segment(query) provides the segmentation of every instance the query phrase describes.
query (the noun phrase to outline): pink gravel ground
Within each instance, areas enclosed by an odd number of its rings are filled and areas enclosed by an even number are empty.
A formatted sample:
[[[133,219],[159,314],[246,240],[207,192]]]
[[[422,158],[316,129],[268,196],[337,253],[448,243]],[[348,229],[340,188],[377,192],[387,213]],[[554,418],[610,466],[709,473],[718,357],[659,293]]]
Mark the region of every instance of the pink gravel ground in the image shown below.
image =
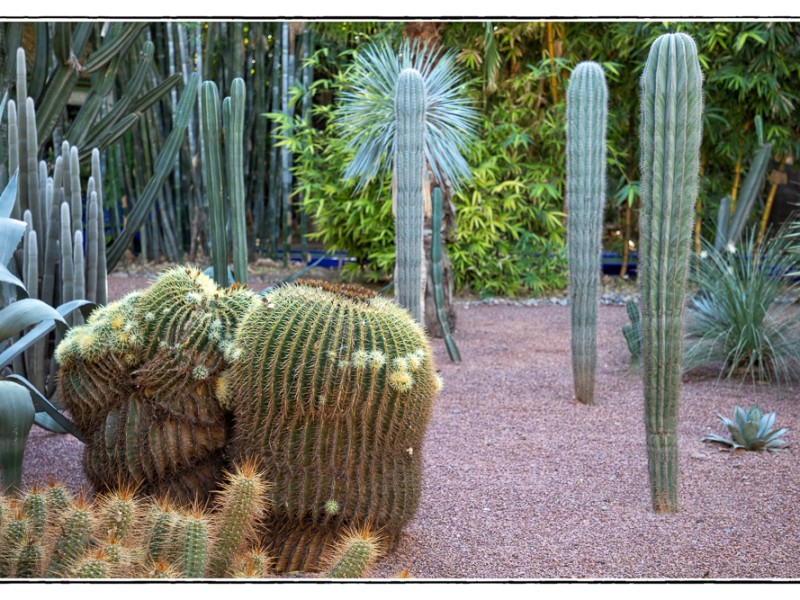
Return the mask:
[[[680,513],[657,516],[650,507],[644,437],[642,386],[639,375],[629,373],[629,354],[620,330],[627,319],[624,307],[601,307],[599,314],[596,406],[584,406],[573,400],[569,336],[569,308],[557,306],[537,307],[481,306],[459,309],[457,339],[464,362],[452,364],[440,339],[433,342],[445,387],[434,409],[424,445],[424,489],[417,514],[407,527],[396,551],[381,560],[372,572],[375,577],[389,577],[408,567],[414,578],[629,578],[723,578],[800,578],[800,466],[796,432],[800,431],[800,390],[717,380],[714,376],[695,376],[683,385],[680,413]],[[777,426],[789,427],[790,449],[779,453],[726,452],[700,440],[707,432],[724,430],[715,413],[731,416],[735,403],[746,407],[755,401],[766,411],[777,411]],[[56,436],[34,428],[24,462],[27,483],[55,476],[77,488],[84,484],[80,463],[81,444],[67,436]],[[124,291],[115,283],[115,298]]]

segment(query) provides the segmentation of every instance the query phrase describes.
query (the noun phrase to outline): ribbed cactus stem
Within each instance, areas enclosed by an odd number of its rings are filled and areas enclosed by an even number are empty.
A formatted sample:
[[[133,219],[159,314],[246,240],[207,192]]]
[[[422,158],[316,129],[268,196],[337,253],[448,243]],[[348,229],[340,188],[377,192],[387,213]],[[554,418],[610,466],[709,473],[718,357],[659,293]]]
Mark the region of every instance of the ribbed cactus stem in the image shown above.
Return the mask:
[[[641,80],[641,136],[642,148],[639,282],[641,293],[643,345],[642,350],[649,477],[653,507],[658,512],[678,511],[678,478],[677,423],[681,378],[684,298],[698,185],[699,153],[702,130],[702,77],[695,43],[687,34],[664,34],[653,43]]]
[[[569,291],[571,315],[571,341],[573,376],[576,399],[585,404],[594,404],[597,348],[596,335],[597,309],[599,302],[599,286],[602,225],[605,200],[607,89],[602,67],[595,62],[582,62],[572,72],[567,93],[567,232],[569,267]]]
[[[228,192],[230,198],[234,274],[236,282],[247,284],[247,238],[245,210],[244,161],[244,124],[246,93],[244,80],[236,77],[231,84],[230,118],[229,129],[225,133],[225,142],[227,162]]]
[[[41,214],[39,204],[39,183],[38,152],[38,143],[34,102],[32,98],[27,98],[25,102],[26,110],[25,116],[26,120],[26,126],[25,131],[26,139],[25,158],[26,162],[27,180],[26,192],[27,196],[26,205],[33,215],[33,223],[35,229],[41,231],[42,225]]]
[[[216,540],[211,549],[208,573],[210,577],[222,577],[227,574],[238,552],[249,542],[255,541],[256,526],[265,508],[265,497],[266,487],[261,476],[251,464],[230,476],[221,494],[220,526],[215,536]]]
[[[36,578],[41,576],[41,568],[43,557],[43,545],[37,540],[30,537],[19,549],[16,561],[16,567],[12,577],[19,578]]]
[[[70,206],[66,201],[61,204],[61,234],[60,238],[61,250],[61,280],[62,284],[61,295],[61,302],[66,302],[74,299],[74,272],[73,263],[72,232],[70,224]]]
[[[25,493],[22,500],[23,511],[29,523],[30,528],[29,532],[33,539],[39,540],[44,533],[47,522],[47,500],[43,491],[36,488]]]
[[[47,504],[48,515],[54,518],[61,518],[66,512],[73,501],[72,495],[64,485],[59,483],[54,483],[45,488],[45,493]]]
[[[92,178],[95,183],[95,189],[97,196],[97,201],[98,219],[96,224],[97,230],[97,249],[98,256],[96,278],[96,304],[107,304],[107,273],[106,250],[105,225],[104,199],[101,167],[99,150],[96,148],[92,150],[91,164]],[[91,277],[92,273],[90,270],[89,274]]]
[[[81,299],[85,298],[85,268],[84,255],[83,232],[80,230],[74,232],[73,255],[74,282],[73,293],[75,299]],[[77,313],[73,315],[73,324],[78,325],[83,323],[83,316]]]
[[[71,206],[72,232],[83,231],[81,186],[80,179],[79,150],[74,146],[70,148],[70,176],[71,180],[70,201]]]
[[[208,521],[206,517],[193,515],[186,518],[183,525],[179,555],[180,565],[182,576],[188,578],[204,578],[208,559],[208,548],[209,542]]]
[[[86,299],[92,302],[97,302],[97,295],[98,279],[97,275],[98,265],[98,253],[105,250],[99,247],[98,232],[99,234],[98,217],[98,206],[97,193],[94,191],[90,191],[89,198],[87,226],[86,235],[86,287]]]
[[[112,492],[101,499],[99,511],[99,530],[101,535],[107,538],[112,538],[118,541],[126,541],[137,519],[138,505],[131,490],[124,489]]]
[[[421,324],[423,316],[423,188],[425,164],[424,153],[425,103],[424,82],[419,72],[413,69],[404,69],[398,79],[395,102],[397,134],[394,168],[397,185],[397,214],[395,222],[396,257],[396,271],[395,286],[398,303],[409,311],[414,319]]]
[[[13,515],[5,522],[0,530],[0,578],[9,577],[14,571],[18,558],[19,551],[27,539],[29,527],[28,521],[19,510],[15,510]]]
[[[29,121],[27,115],[27,72],[24,48],[18,48],[16,56],[16,102],[19,142],[18,158],[19,160],[18,203],[22,211],[29,209],[28,202],[29,166],[28,158],[29,154],[28,147],[28,127]]]
[[[83,554],[90,544],[93,525],[93,515],[90,507],[82,503],[67,510],[62,527],[56,538],[49,564],[45,577],[63,577],[69,573],[71,569]]]
[[[9,174],[13,175],[19,167],[19,129],[16,104],[14,100],[8,100],[7,107],[8,135],[8,150]],[[11,216],[19,220],[21,213],[19,206],[20,202],[15,202],[13,206]],[[20,173],[17,180],[18,182],[18,197],[22,178]]]
[[[367,570],[379,555],[379,548],[376,538],[367,531],[349,532],[345,534],[329,560],[332,564],[326,576],[332,578],[361,578],[366,575]]]
[[[201,87],[201,100],[200,107],[203,136],[203,142],[206,158],[204,165],[204,175],[208,197],[209,209],[209,231],[211,238],[211,257],[214,270],[214,280],[221,286],[227,286],[226,230],[225,224],[223,182],[221,155],[221,140],[220,103],[218,90],[216,84],[212,81],[205,81]]]

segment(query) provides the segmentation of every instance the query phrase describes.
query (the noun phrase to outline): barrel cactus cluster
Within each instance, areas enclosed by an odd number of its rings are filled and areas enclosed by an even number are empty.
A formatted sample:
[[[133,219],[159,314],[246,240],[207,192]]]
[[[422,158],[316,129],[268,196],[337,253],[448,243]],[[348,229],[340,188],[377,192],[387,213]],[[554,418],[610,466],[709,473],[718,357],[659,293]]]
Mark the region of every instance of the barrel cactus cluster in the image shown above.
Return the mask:
[[[57,350],[62,398],[86,440],[85,471],[97,489],[113,489],[122,482],[150,494],[169,496],[184,503],[208,498],[230,464],[256,463],[270,483],[271,512],[263,518],[263,546],[274,558],[277,572],[320,569],[325,551],[346,528],[372,525],[390,547],[416,508],[420,493],[420,448],[434,398],[441,386],[426,335],[407,312],[387,299],[333,292],[306,285],[287,285],[259,297],[238,284],[223,290],[197,269],[181,267],[164,272],[150,287],[96,310],[83,326],[72,329]]]

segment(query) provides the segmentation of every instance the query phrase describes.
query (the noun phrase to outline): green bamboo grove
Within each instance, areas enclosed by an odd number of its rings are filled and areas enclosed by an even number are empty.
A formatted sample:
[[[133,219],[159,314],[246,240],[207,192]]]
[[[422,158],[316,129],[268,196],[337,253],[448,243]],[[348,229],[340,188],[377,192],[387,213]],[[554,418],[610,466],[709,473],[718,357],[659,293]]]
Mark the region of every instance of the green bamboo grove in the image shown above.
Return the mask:
[[[367,296],[363,299],[304,285],[283,286],[264,296],[257,296],[237,284],[224,290],[196,269],[179,267],[162,274],[151,287],[94,311],[84,326],[72,328],[57,350],[62,397],[87,442],[84,460],[86,474],[97,489],[111,489],[122,483],[156,495],[166,494],[185,503],[209,497],[228,464],[256,461],[271,484],[267,494],[273,509],[264,524],[270,536],[262,540],[278,572],[319,569],[326,549],[346,527],[372,525],[380,529],[391,546],[419,502],[421,469],[420,450],[433,399],[441,387],[426,334],[407,312],[388,300]],[[234,546],[223,546],[202,564],[207,573],[220,573],[233,566]],[[249,529],[240,522],[230,522],[223,529],[244,535]],[[244,492],[234,503],[243,507],[253,503]],[[199,563],[185,562],[185,568],[198,573]]]
[[[596,323],[599,300],[600,256],[606,181],[606,126],[608,107],[608,93],[602,66],[592,62],[582,62],[573,70],[567,93],[567,229],[569,272],[569,295],[571,310],[571,343],[573,376],[576,399],[585,404],[594,404],[597,349]]]
[[[639,272],[641,299],[642,357],[649,478],[653,508],[658,512],[678,511],[678,479],[677,422],[681,380],[684,297],[689,262],[691,235],[698,189],[699,153],[702,130],[702,77],[695,44],[691,37],[680,33],[663,35],[653,43],[641,80],[641,198]]]

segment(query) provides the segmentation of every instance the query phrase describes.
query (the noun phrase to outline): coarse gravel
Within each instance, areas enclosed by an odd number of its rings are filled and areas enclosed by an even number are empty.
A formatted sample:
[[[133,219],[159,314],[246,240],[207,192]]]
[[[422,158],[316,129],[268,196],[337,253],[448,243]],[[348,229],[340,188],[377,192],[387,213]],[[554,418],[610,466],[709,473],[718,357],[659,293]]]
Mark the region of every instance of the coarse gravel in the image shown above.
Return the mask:
[[[462,305],[458,306],[457,340],[463,361],[451,364],[441,339],[433,342],[437,365],[446,384],[435,406],[422,451],[424,468],[423,491],[418,511],[405,530],[397,549],[375,565],[373,577],[389,577],[407,568],[414,578],[639,579],[745,579],[800,578],[800,466],[797,433],[800,429],[800,389],[717,380],[713,372],[695,374],[683,383],[679,420],[680,512],[663,516],[652,512],[648,490],[641,375],[630,370],[629,354],[620,329],[628,320],[624,306],[599,307],[596,406],[583,406],[574,400],[572,391],[569,308],[558,305]],[[730,416],[736,403],[745,407],[756,402],[766,411],[777,411],[777,427],[789,427],[790,449],[779,453],[728,452],[700,440],[708,432],[724,433],[716,413]],[[54,475],[76,489],[85,484],[80,465],[82,446],[77,440],[33,429],[24,461],[25,483],[42,482]],[[122,295],[115,283],[109,297]]]

